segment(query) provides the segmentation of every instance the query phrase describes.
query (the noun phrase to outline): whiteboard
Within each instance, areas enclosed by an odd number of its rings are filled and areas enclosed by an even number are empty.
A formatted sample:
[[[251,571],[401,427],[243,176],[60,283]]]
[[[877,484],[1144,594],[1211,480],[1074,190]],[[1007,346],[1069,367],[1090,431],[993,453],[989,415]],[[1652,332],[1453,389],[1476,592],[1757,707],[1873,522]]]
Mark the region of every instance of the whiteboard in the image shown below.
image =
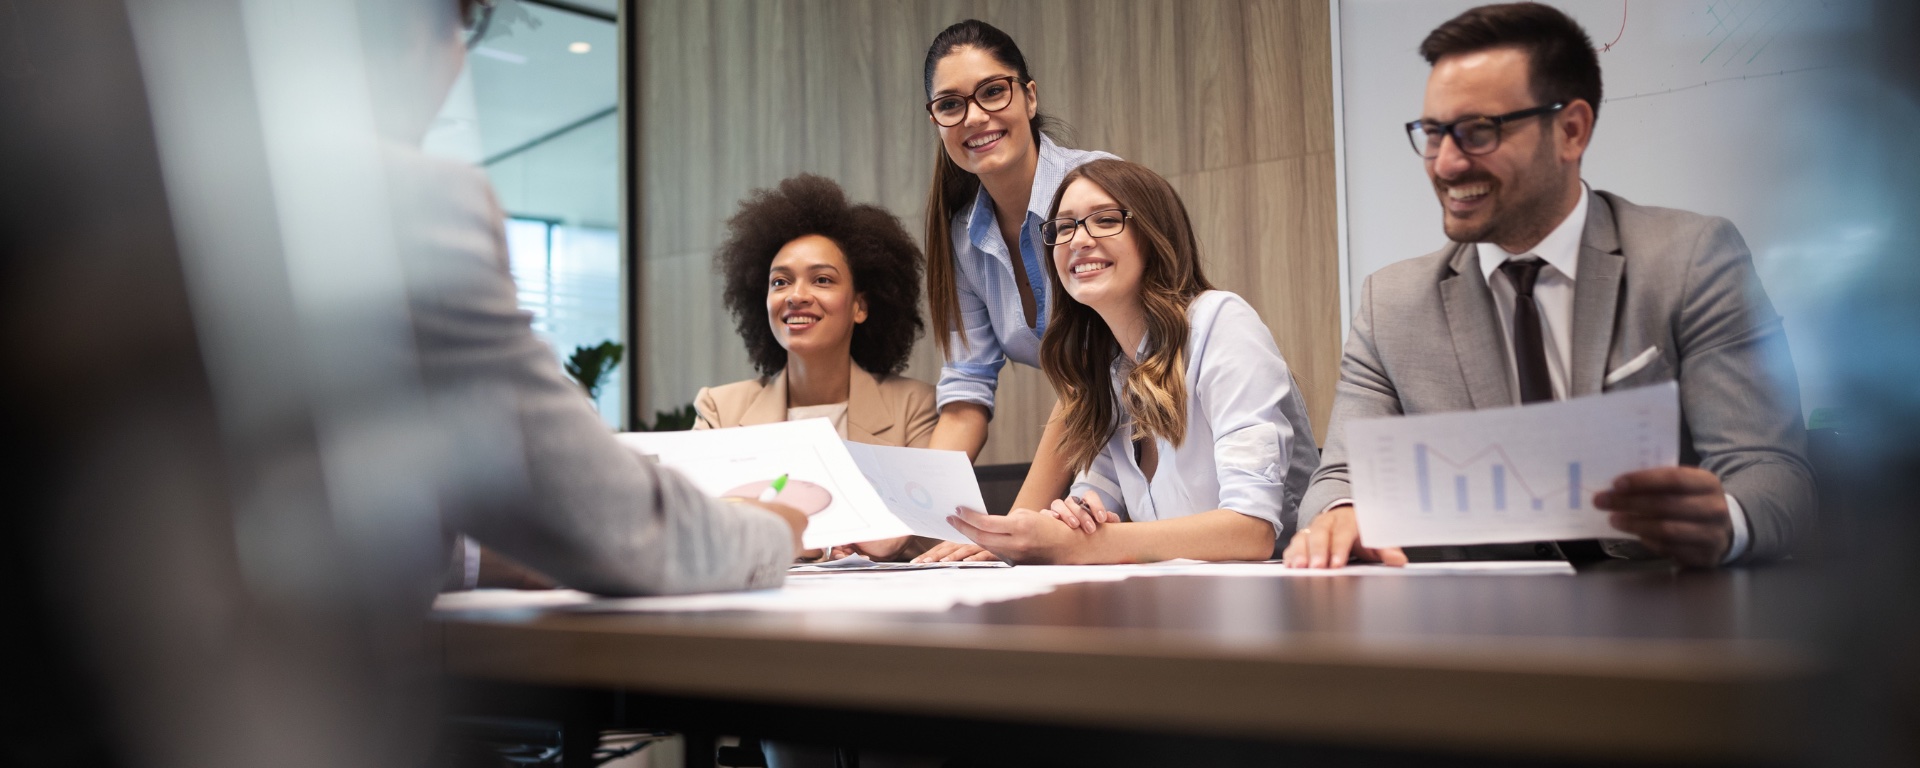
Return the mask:
[[[1614,192],[1636,203],[1684,209],[1731,219],[1751,248],[1765,288],[1786,321],[1805,409],[1834,404],[1813,322],[1891,228],[1897,213],[1871,126],[1878,123],[1883,93],[1864,62],[1871,0],[1554,0],[1601,46],[1604,97],[1582,174],[1592,188]],[[1337,77],[1348,305],[1354,308],[1364,277],[1386,265],[1444,247],[1439,203],[1402,126],[1420,115],[1428,66],[1416,49],[1431,29],[1478,3],[1455,0],[1335,0]]]

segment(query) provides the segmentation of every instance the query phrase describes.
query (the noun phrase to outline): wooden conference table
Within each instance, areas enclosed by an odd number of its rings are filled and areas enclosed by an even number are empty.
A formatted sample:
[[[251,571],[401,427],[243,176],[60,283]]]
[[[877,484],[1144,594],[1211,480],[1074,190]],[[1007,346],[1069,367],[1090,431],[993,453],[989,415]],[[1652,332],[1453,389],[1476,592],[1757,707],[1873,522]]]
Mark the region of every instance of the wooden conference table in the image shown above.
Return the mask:
[[[563,719],[575,735],[610,726],[647,726],[689,734],[689,766],[718,733],[826,740],[979,758],[982,764],[1190,765],[1271,764],[1284,759],[1335,765],[1418,759],[1425,765],[1539,762],[1748,764],[1790,759],[1803,713],[1794,708],[1817,669],[1803,637],[1818,585],[1807,565],[1686,573],[1659,563],[1609,562],[1570,576],[1348,576],[1321,578],[1170,576],[1070,585],[1041,596],[938,613],[441,614],[437,618],[445,665],[461,712]]]

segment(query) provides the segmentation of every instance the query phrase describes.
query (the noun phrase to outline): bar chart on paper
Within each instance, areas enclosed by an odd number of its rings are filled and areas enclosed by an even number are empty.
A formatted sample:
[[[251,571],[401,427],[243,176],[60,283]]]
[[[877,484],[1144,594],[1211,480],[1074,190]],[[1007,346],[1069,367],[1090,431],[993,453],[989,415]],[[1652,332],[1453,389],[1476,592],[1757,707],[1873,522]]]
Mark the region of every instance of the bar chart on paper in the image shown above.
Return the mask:
[[[1349,425],[1348,446],[1353,489],[1362,540],[1375,547],[1489,543],[1622,536],[1607,524],[1607,514],[1592,508],[1592,496],[1624,472],[1676,463],[1678,431],[1677,388],[1672,383],[1628,391],[1523,407],[1369,420]]]

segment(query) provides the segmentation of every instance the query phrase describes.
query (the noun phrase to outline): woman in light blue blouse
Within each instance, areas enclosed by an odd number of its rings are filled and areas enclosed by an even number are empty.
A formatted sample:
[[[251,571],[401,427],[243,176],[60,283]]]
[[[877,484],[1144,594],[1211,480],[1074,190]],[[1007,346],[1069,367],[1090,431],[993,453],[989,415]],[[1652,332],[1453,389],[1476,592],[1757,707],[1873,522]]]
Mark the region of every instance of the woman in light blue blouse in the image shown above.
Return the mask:
[[[940,417],[930,447],[965,451],[975,459],[986,441],[999,372],[1007,360],[1037,367],[1048,308],[1045,256],[1038,229],[1062,176],[1087,161],[1112,155],[1062,148],[1041,131],[1050,122],[1038,111],[1038,91],[1019,49],[1006,33],[982,21],[970,20],[952,25],[938,35],[928,50],[925,66],[926,108],[940,138],[926,218],[927,279],[934,334],[945,358],[936,394]],[[1055,426],[1050,419],[1019,499],[1040,505],[1066,487],[1071,474],[1053,452]],[[988,558],[978,547],[942,546],[922,556],[922,560]]]
[[[1018,563],[1116,563],[1188,558],[1212,560],[1263,560],[1272,557],[1318,459],[1302,397],[1265,324],[1243,298],[1211,288],[1201,269],[1198,248],[1186,210],[1171,186],[1159,175],[1137,164],[1103,158],[1068,173],[1040,232],[1051,249],[1051,319],[1041,348],[1042,366],[1059,397],[1060,455],[1078,473],[1068,496],[1041,507],[1016,509],[1004,517],[965,511],[950,521],[994,554]],[[1089,517],[1108,523],[1088,530]]]

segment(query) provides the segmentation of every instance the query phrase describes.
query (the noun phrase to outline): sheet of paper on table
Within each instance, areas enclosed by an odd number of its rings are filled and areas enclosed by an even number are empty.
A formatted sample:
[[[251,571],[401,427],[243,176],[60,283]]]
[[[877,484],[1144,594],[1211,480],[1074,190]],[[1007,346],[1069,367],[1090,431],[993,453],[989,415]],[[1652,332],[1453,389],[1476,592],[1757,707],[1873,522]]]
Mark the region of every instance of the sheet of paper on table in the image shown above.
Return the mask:
[[[443,593],[437,596],[433,608],[437,612],[499,611],[521,611],[550,609],[585,604],[597,599],[594,595],[574,590],[562,589],[539,590],[491,589],[478,589]]]
[[[998,560],[913,563],[909,562],[877,562],[860,555],[852,555],[835,560],[821,563],[810,563],[795,565],[789,568],[789,574],[810,573],[843,573],[867,571],[883,571],[984,568],[1009,568],[1011,564]]]
[[[1363,576],[1496,575],[1574,575],[1576,571],[1570,563],[1562,560],[1443,562],[1416,563],[1401,567],[1362,563],[1349,564],[1340,569],[1321,569],[1289,568],[1279,562],[1211,562],[1182,559],[1142,565],[1133,567],[1152,570],[1147,575],[1185,575],[1310,578],[1350,575]]]
[[[1521,407],[1363,420],[1348,424],[1347,444],[1357,518],[1362,540],[1375,548],[1625,537],[1607,523],[1608,515],[1592,507],[1592,496],[1625,472],[1677,464],[1679,430],[1677,386],[1671,382],[1637,389]]]
[[[946,521],[961,506],[987,512],[972,465],[964,452],[903,447],[879,446],[848,442],[846,447],[853,459],[892,512],[910,527],[916,535],[967,544],[971,541]]]
[[[913,531],[892,513],[862,473],[828,419],[809,419],[761,425],[709,430],[623,433],[617,436],[624,445],[685,475],[699,489],[716,496],[755,497],[777,478],[785,475],[789,481],[776,499],[807,513],[810,521],[802,537],[804,547],[819,548],[909,535]]]
[[[1166,576],[1217,576],[1285,578],[1374,577],[1417,577],[1452,574],[1542,575],[1574,573],[1565,561],[1442,563],[1417,564],[1403,568],[1374,565],[1355,565],[1340,569],[1289,569],[1277,563],[1214,563],[1180,560],[1149,564],[1066,566],[1030,566],[902,571],[858,571],[791,575],[783,588],[757,591],[632,598],[601,598],[571,590],[479,590],[442,594],[434,606],[442,612],[548,610],[591,612],[759,611],[766,612],[848,611],[853,612],[938,612],[965,605],[978,605],[1046,594],[1063,585]]]

